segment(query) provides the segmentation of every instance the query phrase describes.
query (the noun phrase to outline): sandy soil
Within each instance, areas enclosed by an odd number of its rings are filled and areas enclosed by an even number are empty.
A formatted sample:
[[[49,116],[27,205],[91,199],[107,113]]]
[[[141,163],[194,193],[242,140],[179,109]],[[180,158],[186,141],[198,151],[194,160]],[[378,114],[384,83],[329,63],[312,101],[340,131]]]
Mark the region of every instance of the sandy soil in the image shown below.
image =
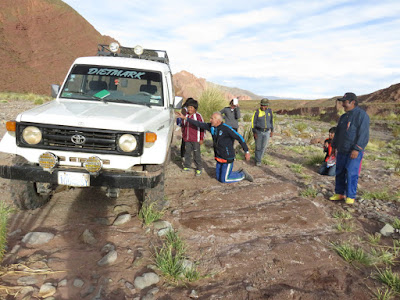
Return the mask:
[[[190,259],[197,262],[199,270],[206,277],[185,286],[173,286],[163,280],[157,284],[159,290],[154,299],[188,299],[193,289],[201,299],[371,299],[373,292],[380,284],[371,277],[371,268],[356,268],[341,259],[331,248],[331,242],[353,240],[377,232],[385,224],[376,218],[368,218],[362,210],[352,208],[354,232],[338,232],[335,228],[336,221],[332,216],[333,212],[348,209],[343,203],[333,203],[327,200],[327,194],[333,190],[334,178],[318,176],[315,168],[305,168],[301,176],[290,169],[290,164],[302,162],[301,156],[274,145],[267,153],[278,165],[257,167],[242,161],[235,162],[235,168],[246,168],[256,179],[252,183],[245,181],[234,184],[220,184],[214,178],[214,162],[212,157],[204,155],[205,171],[201,177],[182,173],[178,152],[178,143],[174,143],[173,159],[167,169],[166,180],[166,193],[170,206],[163,219],[170,222],[185,242]],[[57,191],[50,203],[40,209],[32,211],[16,211],[9,223],[9,250],[18,245],[22,246],[16,254],[7,254],[3,266],[20,263],[33,268],[50,268],[52,273],[37,276],[35,296],[43,282],[57,283],[63,279],[67,279],[67,285],[57,287],[56,299],[80,299],[84,288],[91,285],[96,289],[85,298],[93,300],[100,290],[101,299],[132,299],[145,296],[150,288],[143,290],[129,290],[124,282],[133,283],[135,277],[152,270],[153,258],[153,246],[160,242],[152,228],[145,228],[137,216],[138,202],[133,191],[124,190],[117,200],[108,199],[100,188],[72,189],[63,188]],[[360,176],[360,186],[374,189],[386,184],[399,190],[399,178],[389,172],[383,177],[381,161],[368,163],[372,176]],[[31,231],[41,231],[54,233],[55,237],[50,243],[36,247],[28,247],[21,242],[22,236]],[[107,242],[116,245],[118,256],[116,263],[108,267],[98,267],[97,262],[102,258],[101,249]],[[28,107],[30,103],[22,102],[2,104],[1,119],[5,120]],[[0,274],[0,285],[12,287],[18,286],[17,281],[23,274]],[[8,180],[0,179],[0,200],[11,204]],[[123,211],[128,211],[133,217],[131,221],[121,226],[108,225]],[[90,229],[98,241],[95,245],[81,243],[80,236],[85,229]],[[309,186],[316,188],[322,194],[314,198],[299,196],[299,192]],[[393,209],[385,212],[387,216],[400,216],[398,205],[394,204]],[[86,283],[82,288],[73,287],[73,282],[78,277]],[[0,164],[9,163],[10,155],[0,154]],[[15,299],[4,291],[0,289],[0,299]]]

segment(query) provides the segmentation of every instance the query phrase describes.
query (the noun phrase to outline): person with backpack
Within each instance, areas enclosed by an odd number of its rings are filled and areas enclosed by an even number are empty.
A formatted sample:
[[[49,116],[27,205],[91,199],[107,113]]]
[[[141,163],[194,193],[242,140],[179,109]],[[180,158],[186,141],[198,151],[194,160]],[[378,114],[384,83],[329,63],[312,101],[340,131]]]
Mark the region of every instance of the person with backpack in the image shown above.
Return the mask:
[[[269,101],[267,98],[263,98],[260,102],[260,108],[255,111],[252,117],[251,123],[254,139],[256,143],[255,156],[256,166],[261,166],[262,162],[262,158],[268,145],[270,137],[273,137],[274,127],[274,119],[272,111],[269,107]]]

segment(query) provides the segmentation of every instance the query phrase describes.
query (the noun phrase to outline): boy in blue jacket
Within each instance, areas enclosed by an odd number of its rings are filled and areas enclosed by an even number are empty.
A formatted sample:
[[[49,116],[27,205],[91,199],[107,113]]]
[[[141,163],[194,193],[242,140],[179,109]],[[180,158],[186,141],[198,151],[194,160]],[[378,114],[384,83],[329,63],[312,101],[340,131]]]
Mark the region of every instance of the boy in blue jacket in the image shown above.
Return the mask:
[[[332,142],[333,151],[337,150],[336,161],[335,194],[328,199],[333,201],[338,200],[345,200],[346,204],[353,204],[357,193],[357,187],[363,154],[369,140],[369,117],[365,111],[358,107],[357,95],[348,92],[341,98],[337,101],[341,101],[345,112],[340,118],[337,125],[335,135]]]

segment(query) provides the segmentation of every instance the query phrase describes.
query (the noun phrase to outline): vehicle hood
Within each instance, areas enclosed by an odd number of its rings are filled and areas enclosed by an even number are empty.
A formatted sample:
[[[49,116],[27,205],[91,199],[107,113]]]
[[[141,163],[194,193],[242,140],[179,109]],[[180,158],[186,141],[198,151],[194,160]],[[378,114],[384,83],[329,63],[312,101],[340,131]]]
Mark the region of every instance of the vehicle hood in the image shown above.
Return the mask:
[[[69,126],[78,127],[131,131],[154,131],[162,126],[167,126],[170,119],[170,111],[162,107],[150,107],[132,104],[111,103],[71,100],[55,100],[19,114],[17,118],[17,122],[27,122]]]

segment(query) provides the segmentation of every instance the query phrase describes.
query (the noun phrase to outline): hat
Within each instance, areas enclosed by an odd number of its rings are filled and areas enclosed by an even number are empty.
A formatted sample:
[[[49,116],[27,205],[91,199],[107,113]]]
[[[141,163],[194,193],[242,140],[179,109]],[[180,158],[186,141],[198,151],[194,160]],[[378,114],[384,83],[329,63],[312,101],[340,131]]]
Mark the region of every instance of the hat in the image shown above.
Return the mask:
[[[269,99],[265,98],[263,98],[262,100],[261,98],[260,105],[266,105],[264,106],[269,105]]]
[[[238,99],[237,98],[233,98],[232,101],[233,105],[238,105]]]
[[[193,106],[197,111],[198,107],[198,101],[192,98],[188,98],[185,103],[185,105],[186,107],[191,106]]]
[[[348,100],[349,102],[356,101],[357,101],[357,97],[354,93],[348,92],[347,93],[346,92],[342,98],[339,98],[336,100],[340,101],[344,101]]]

